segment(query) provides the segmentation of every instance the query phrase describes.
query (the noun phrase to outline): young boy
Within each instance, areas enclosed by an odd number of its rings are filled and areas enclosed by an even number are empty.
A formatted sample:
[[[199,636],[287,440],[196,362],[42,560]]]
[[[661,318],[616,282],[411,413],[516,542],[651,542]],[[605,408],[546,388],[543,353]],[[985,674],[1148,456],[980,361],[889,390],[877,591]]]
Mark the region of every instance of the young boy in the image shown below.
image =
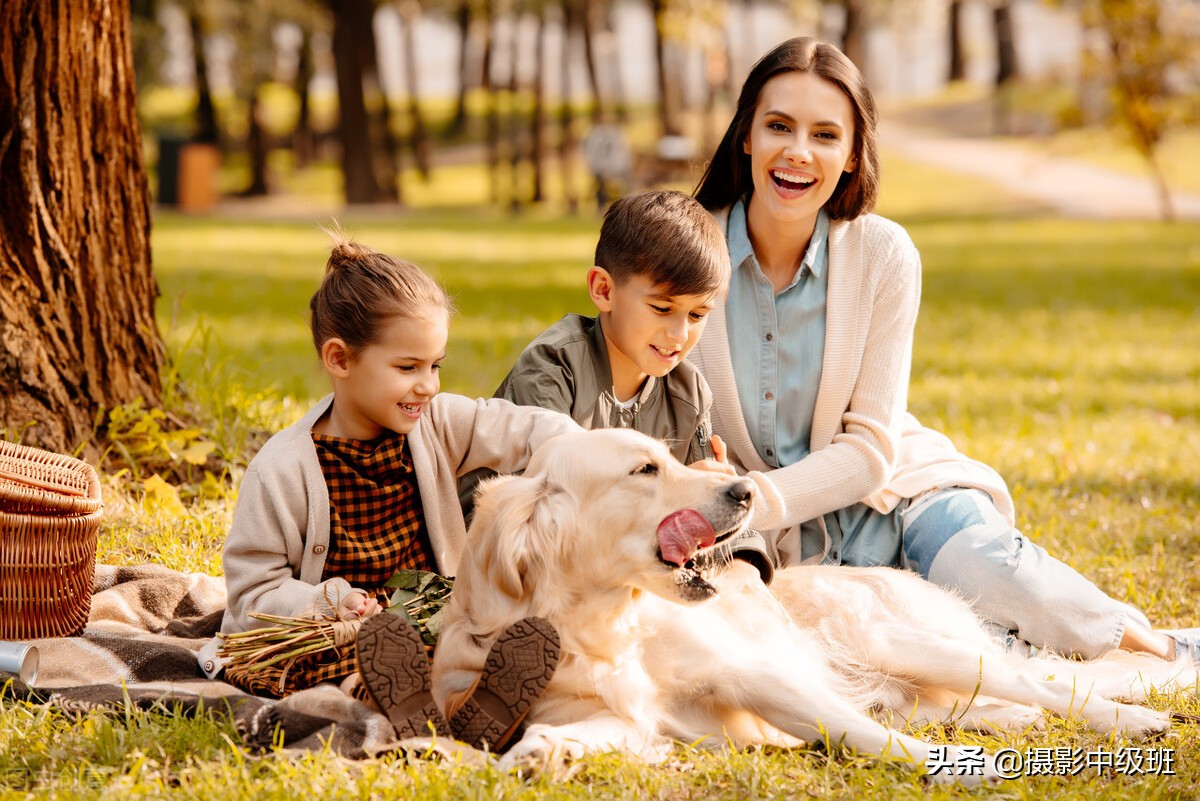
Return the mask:
[[[599,313],[596,318],[570,314],[532,340],[495,394],[515,403],[559,410],[587,429],[628,427],[667,442],[674,456],[687,465],[724,456],[720,439],[712,439],[709,418],[711,394],[702,374],[685,359],[702,334],[708,313],[723,299],[732,269],[724,236],[707,211],[688,195],[673,191],[656,191],[623,196],[606,211],[595,254],[595,263],[587,273],[588,292]],[[761,536],[751,531],[734,543],[734,555],[754,563],[768,583],[774,571]],[[474,490],[474,483],[464,483],[464,499]]]

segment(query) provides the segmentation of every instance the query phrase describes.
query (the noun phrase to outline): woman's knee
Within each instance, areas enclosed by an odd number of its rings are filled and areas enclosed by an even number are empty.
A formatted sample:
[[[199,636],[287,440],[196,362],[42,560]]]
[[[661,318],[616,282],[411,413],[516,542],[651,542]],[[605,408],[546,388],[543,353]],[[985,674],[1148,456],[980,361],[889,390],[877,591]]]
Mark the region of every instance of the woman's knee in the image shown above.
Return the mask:
[[[935,571],[952,576],[962,570],[973,573],[976,562],[994,568],[1003,565],[1015,570],[1025,540],[995,509],[989,496],[977,490],[951,489],[934,493],[911,505],[901,513],[902,531],[902,555],[904,566],[929,579]]]

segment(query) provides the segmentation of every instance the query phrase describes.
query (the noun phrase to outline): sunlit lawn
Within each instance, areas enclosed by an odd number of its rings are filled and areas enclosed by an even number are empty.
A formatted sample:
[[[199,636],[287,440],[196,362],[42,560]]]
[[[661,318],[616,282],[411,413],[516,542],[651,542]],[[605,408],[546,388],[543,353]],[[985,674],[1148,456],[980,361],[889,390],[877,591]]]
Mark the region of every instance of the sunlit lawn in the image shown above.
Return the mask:
[[[944,431],[966,452],[993,465],[1009,480],[1017,502],[1019,527],[1112,592],[1141,606],[1162,624],[1200,623],[1200,263],[1200,230],[1196,226],[1056,221],[996,193],[989,186],[888,159],[882,210],[906,223],[925,260],[924,298],[917,332],[910,406],[923,421]],[[252,761],[235,746],[236,733],[222,725],[144,713],[72,724],[54,712],[9,705],[0,715],[0,786],[12,797],[158,797],[215,799],[324,797],[497,798],[941,798],[968,794],[924,787],[904,769],[806,752],[757,752],[712,757],[681,749],[667,767],[646,768],[613,757],[588,760],[573,781],[557,785],[416,760],[344,763],[328,755]],[[307,301],[321,276],[329,244],[317,213],[287,222],[255,222],[249,213],[196,219],[160,212],[153,227],[154,261],[162,290],[159,321],[185,381],[221,390],[230,404],[265,405],[281,420],[297,415],[327,388],[317,370],[306,322]],[[425,266],[447,286],[458,308],[443,380],[445,391],[488,396],[526,341],[567,311],[589,311],[583,283],[599,226],[595,215],[565,219],[539,214],[517,217],[442,207],[433,211],[341,213],[341,224],[361,242]],[[178,515],[150,512],[117,498],[100,544],[102,561],[161,561],[173,567],[214,570],[230,505],[221,498]],[[1200,735],[1195,724],[1180,724],[1172,736],[1152,746],[1176,748],[1175,776],[1081,776],[1022,779],[982,793],[1011,798],[1183,798],[1200,796]],[[930,729],[923,734],[1003,747],[1114,748],[1121,744],[1054,721],[1048,731],[985,738]],[[1160,702],[1200,714],[1198,703],[1177,698]]]

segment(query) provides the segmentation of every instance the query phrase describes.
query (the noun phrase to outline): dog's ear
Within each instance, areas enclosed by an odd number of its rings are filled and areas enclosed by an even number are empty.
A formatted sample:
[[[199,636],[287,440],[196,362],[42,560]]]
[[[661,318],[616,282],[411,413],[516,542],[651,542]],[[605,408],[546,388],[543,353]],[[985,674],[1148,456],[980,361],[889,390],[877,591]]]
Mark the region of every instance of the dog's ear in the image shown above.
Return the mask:
[[[557,555],[562,553],[565,540],[573,531],[574,503],[569,494],[543,476],[533,478],[509,476],[481,486],[468,539],[472,553],[468,558],[476,564],[482,579],[506,596],[518,601],[527,599]]]

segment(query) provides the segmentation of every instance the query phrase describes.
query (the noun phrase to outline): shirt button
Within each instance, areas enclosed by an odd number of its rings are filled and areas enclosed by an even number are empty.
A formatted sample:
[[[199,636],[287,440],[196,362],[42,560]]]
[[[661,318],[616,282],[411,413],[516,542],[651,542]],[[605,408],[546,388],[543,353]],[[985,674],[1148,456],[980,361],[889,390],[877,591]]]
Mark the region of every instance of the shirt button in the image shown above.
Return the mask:
[[[322,545],[316,545],[313,549],[313,553],[319,555],[325,552],[326,548]]]
[[[210,673],[214,670],[215,666],[214,662],[211,660],[206,660],[204,664],[204,668],[205,672]]]
[[[774,396],[772,392],[768,391],[769,392],[766,392],[764,397],[768,401],[773,400]]]
[[[766,341],[769,341],[767,342],[773,341],[773,333],[768,332],[765,336]]]
[[[773,457],[774,454],[773,449],[767,449],[765,454],[769,457]]]

